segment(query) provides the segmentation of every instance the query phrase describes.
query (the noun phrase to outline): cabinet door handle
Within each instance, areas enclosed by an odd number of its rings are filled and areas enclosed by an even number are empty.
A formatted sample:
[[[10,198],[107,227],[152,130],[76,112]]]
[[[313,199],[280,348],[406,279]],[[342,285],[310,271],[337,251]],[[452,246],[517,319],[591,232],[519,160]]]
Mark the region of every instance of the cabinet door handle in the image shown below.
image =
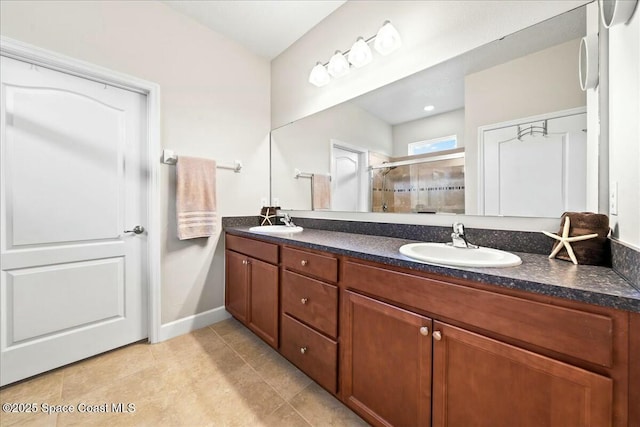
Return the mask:
[[[440,331],[434,331],[433,334],[433,338],[438,341],[440,341],[442,339],[442,335]]]
[[[303,305],[307,303],[308,302],[308,298],[303,298],[302,297],[301,302]]]
[[[300,349],[300,353],[303,354],[305,354],[307,351],[307,347],[301,347]]]
[[[308,263],[308,261],[306,260],[301,260],[301,264],[302,266],[306,266]]]
[[[423,336],[427,336],[429,334],[429,330],[428,327],[424,326],[422,327],[420,327],[419,331]]]
[[[242,262],[243,265],[247,265],[248,263],[249,262],[245,259],[243,259]]]

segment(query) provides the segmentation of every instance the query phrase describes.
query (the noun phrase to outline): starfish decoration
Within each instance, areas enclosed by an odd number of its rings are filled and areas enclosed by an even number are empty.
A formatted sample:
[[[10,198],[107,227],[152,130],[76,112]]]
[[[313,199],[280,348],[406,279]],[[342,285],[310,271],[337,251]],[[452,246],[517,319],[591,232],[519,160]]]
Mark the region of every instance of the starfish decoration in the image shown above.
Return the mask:
[[[263,226],[268,224],[269,225],[273,225],[271,221],[271,219],[276,217],[276,215],[269,215],[270,210],[269,212],[268,209],[265,215],[262,215],[261,213],[260,217],[263,218],[261,225]]]
[[[564,224],[562,234],[561,236],[547,232],[548,231],[543,231],[544,234],[558,241],[552,252],[549,256],[550,259],[555,257],[559,252],[564,245],[570,258],[575,265],[579,264],[578,263],[576,257],[571,247],[570,243],[590,239],[598,236],[597,232],[592,234],[569,237],[570,225],[570,218],[567,216]]]

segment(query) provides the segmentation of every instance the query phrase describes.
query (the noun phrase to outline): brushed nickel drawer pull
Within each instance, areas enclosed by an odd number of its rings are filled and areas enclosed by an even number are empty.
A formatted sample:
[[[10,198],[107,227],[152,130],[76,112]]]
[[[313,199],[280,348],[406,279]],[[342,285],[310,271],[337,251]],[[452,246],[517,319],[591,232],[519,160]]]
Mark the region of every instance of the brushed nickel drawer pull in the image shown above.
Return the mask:
[[[308,263],[308,261],[306,260],[302,260],[301,263],[302,266],[306,266]]]
[[[300,350],[301,354],[305,354],[307,351],[307,347],[301,347]]]
[[[427,336],[429,334],[429,330],[428,327],[424,326],[422,327],[420,327],[419,331],[423,336]]]
[[[308,298],[303,298],[302,297],[301,302],[303,305],[307,303],[308,302]]]

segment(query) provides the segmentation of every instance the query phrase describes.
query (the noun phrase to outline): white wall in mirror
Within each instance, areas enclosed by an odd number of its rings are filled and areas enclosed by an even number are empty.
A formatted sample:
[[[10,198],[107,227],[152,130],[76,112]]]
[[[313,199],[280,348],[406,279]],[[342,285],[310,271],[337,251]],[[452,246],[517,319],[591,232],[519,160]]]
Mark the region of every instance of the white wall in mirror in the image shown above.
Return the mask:
[[[331,170],[330,157],[331,138],[356,147],[364,147],[368,150],[388,155],[392,153],[392,129],[390,125],[352,103],[345,103],[309,117],[302,121],[292,123],[272,132],[271,157],[272,172],[272,201],[284,209],[303,210],[311,209],[311,184],[309,179],[294,178],[294,169],[310,174],[329,174]]]
[[[457,139],[457,147],[463,147],[465,143],[465,111],[463,107],[458,109],[440,114],[399,124],[392,127],[393,141],[393,157],[408,156],[408,144],[419,141],[433,139],[441,137],[445,135],[455,135]]]

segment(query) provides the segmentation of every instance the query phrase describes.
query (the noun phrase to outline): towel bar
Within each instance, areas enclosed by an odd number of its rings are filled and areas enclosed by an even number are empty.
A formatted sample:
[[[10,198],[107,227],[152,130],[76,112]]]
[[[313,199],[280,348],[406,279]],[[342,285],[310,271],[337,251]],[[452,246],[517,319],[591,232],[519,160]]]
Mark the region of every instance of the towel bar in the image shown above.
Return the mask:
[[[302,178],[311,178],[313,174],[311,173],[301,172],[300,169],[295,168],[294,171],[294,177],[295,179]]]
[[[164,149],[163,152],[161,162],[168,165],[174,165],[178,162],[178,157],[173,150]],[[216,165],[216,168],[221,169],[225,169],[232,170],[236,173],[240,173],[243,166],[241,161],[235,160],[235,166],[225,165]]]

